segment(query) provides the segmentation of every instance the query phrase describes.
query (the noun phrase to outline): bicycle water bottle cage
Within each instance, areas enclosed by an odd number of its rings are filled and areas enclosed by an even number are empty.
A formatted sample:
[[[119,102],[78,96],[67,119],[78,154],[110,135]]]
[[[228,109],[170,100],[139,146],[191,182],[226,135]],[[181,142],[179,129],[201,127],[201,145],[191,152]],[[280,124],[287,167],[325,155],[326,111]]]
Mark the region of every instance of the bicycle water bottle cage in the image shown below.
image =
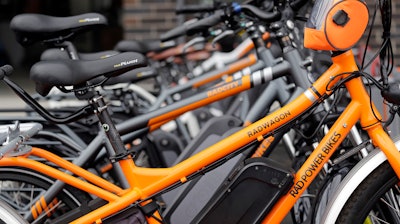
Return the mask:
[[[16,16],[11,20],[10,25],[11,30],[16,34],[16,38],[19,43],[24,46],[28,46],[37,42],[42,42],[50,44],[55,44],[64,42],[64,41],[72,39],[76,34],[91,30],[103,26],[107,25],[107,20],[103,15],[96,13],[87,13],[79,15],[66,17],[57,17],[39,14],[21,14]]]
[[[316,50],[325,50],[342,51],[347,50],[354,46],[359,40],[367,27],[369,16],[367,5],[363,1],[357,0],[316,0],[315,4],[312,10],[311,15],[306,25],[304,32],[304,47]]]

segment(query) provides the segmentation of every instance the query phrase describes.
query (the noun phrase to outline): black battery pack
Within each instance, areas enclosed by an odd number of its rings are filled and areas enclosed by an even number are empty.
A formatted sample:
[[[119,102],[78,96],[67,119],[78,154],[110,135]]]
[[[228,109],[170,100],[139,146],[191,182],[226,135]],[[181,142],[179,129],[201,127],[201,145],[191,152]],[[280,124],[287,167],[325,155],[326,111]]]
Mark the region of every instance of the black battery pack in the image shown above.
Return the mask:
[[[261,222],[264,217],[281,195],[285,194],[293,183],[294,172],[283,167],[279,164],[272,160],[267,158],[252,158],[246,160],[223,184],[214,195],[214,200],[210,201],[191,223],[199,223],[204,224],[215,223],[234,224],[241,223],[245,224]]]

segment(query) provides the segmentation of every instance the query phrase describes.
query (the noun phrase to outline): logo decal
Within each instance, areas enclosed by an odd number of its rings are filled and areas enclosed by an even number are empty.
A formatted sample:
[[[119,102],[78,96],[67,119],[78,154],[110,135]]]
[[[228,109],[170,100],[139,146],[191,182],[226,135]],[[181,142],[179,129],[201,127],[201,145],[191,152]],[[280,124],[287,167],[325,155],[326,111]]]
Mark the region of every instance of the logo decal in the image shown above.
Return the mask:
[[[322,164],[324,159],[329,156],[329,154],[333,148],[336,143],[340,140],[342,134],[334,132],[332,136],[329,139],[327,143],[323,146],[321,150],[313,160],[311,164],[310,165],[300,177],[300,179],[294,184],[293,188],[289,192],[291,196],[295,197],[298,195],[305,185],[305,183],[309,182],[310,178],[313,177],[314,173],[319,169],[321,164]]]
[[[278,115],[272,119],[268,122],[267,120],[267,122],[257,126],[256,128],[253,128],[253,130],[247,132],[248,137],[252,137],[258,134],[259,133],[264,131],[264,129],[265,129],[276,123],[281,121],[281,120],[285,119],[291,115],[291,113],[290,111],[286,111]]]
[[[220,86],[214,88],[214,89],[207,91],[207,96],[210,97],[218,94],[229,90],[237,87],[241,85],[242,84],[238,82],[240,81],[236,81]]]
[[[135,63],[139,62],[138,61],[138,59],[136,59],[129,61],[125,61],[118,64],[115,64],[113,67],[115,68],[128,65]]]
[[[96,22],[100,21],[100,18],[98,17],[94,17],[96,18],[89,18],[81,19],[78,21],[79,23],[92,22]]]

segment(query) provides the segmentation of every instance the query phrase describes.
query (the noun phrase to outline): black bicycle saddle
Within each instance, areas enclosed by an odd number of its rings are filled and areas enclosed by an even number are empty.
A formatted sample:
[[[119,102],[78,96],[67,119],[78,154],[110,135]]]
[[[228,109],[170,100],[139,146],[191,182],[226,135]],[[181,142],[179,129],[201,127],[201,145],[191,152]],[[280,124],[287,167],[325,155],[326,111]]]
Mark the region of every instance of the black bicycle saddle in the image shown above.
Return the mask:
[[[134,83],[145,79],[152,78],[156,77],[158,74],[155,68],[149,67],[140,67],[142,68],[137,68],[129,71],[121,75],[112,78],[106,81],[103,85],[112,85],[120,83]],[[64,51],[57,48],[52,48],[44,51],[41,56],[40,60],[42,61],[65,60],[70,59],[68,53]],[[119,54],[119,52],[110,50],[108,51],[104,51],[92,53],[78,53],[79,59],[82,60],[95,60],[102,59],[113,56]],[[103,79],[100,76],[99,79]]]
[[[13,18],[10,23],[10,28],[15,32],[17,41],[24,46],[30,45],[36,42],[61,42],[73,38],[76,34],[93,29],[98,27],[107,25],[107,20],[103,15],[96,13],[86,13],[80,15],[65,17],[57,17],[40,14],[21,14],[14,17]]]
[[[120,75],[128,71],[137,68],[147,66],[146,58],[141,54],[133,52],[125,52],[127,53],[122,53],[103,59],[86,61],[84,60],[65,60],[41,61],[33,65],[30,71],[30,79],[34,81],[36,86],[36,90],[40,95],[45,96],[48,94],[52,87],[57,86],[61,87],[70,86],[84,87],[87,81],[95,79],[96,77],[103,76],[108,78]]]
[[[41,57],[40,55],[40,60],[51,60],[68,59],[72,60],[69,55],[68,52],[59,48],[49,48],[42,52]],[[103,59],[120,53],[121,52],[110,50],[105,50],[107,51],[102,51],[91,53],[93,52],[87,53],[82,53],[78,52],[77,54],[79,60],[94,60]]]

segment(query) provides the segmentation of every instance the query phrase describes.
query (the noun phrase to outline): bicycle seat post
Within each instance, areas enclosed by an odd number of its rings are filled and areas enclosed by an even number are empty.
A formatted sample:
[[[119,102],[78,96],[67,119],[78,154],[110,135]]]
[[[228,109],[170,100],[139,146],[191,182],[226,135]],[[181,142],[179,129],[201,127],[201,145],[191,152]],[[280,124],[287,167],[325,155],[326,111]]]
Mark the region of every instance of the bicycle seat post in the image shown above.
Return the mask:
[[[93,108],[95,113],[99,120],[100,125],[110,142],[113,149],[115,153],[110,159],[113,163],[119,161],[117,160],[125,159],[128,155],[121,138],[117,130],[107,109],[108,107],[102,95],[101,96],[96,90],[93,97],[89,101]]]
[[[57,47],[64,48],[67,52],[69,57],[73,60],[77,60],[79,59],[77,50],[72,42],[68,41],[64,41],[61,43],[56,43],[55,46]]]

